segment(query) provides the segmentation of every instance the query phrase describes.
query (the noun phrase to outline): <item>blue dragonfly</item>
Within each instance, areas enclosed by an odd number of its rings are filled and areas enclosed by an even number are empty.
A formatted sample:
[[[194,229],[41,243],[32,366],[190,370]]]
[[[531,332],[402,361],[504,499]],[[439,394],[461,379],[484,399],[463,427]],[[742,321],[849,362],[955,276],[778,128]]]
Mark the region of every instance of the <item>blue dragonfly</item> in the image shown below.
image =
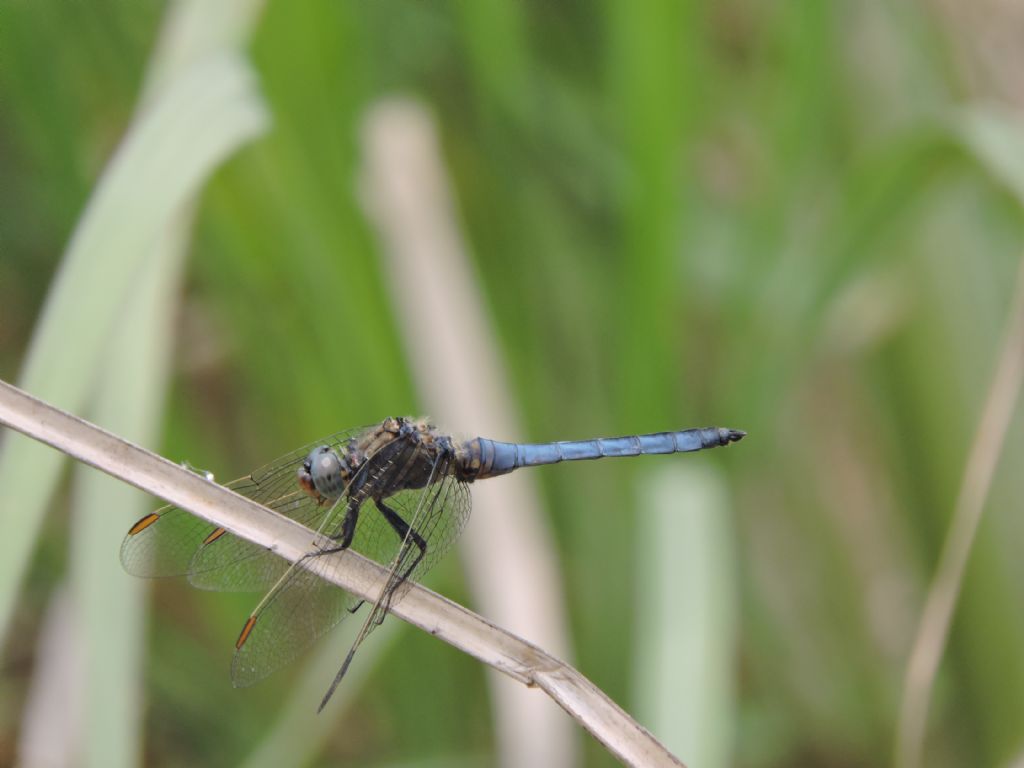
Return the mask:
[[[227,487],[316,531],[309,553],[295,563],[176,507],[168,506],[144,516],[129,529],[121,548],[121,561],[127,572],[144,577],[185,576],[194,587],[211,590],[264,592],[263,597],[247,619],[236,642],[231,674],[235,687],[251,685],[287,663],[326,632],[362,606],[363,600],[337,587],[328,579],[329,553],[351,549],[387,567],[388,577],[320,706],[322,710],[345,674],[360,643],[385,617],[392,603],[401,597],[403,585],[422,577],[451,547],[465,525],[471,506],[468,484],[526,467],[600,458],[689,452],[728,445],[745,437],[743,430],[707,428],[591,440],[530,444],[500,442],[480,437],[459,442],[424,419],[393,417],[373,426],[341,432],[296,450],[231,483]]]

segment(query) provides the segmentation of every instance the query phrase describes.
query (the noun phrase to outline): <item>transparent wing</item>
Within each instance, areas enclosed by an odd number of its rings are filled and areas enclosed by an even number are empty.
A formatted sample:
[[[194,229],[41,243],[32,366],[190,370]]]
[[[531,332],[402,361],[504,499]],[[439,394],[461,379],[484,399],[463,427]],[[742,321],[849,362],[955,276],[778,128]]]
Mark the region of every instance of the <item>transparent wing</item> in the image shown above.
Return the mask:
[[[121,546],[121,559],[124,569],[134,575],[146,577],[187,576],[194,586],[205,589],[227,591],[260,591],[271,587],[289,567],[289,563],[269,550],[236,537],[220,528],[177,507],[166,506],[142,518],[128,532]],[[362,428],[340,432],[297,449],[242,478],[227,484],[228,488],[309,527],[318,528],[331,510],[331,506],[321,506],[310,496],[299,489],[296,479],[298,469],[311,450],[320,445],[339,447],[366,429]]]
[[[327,526],[322,526],[315,545],[318,549],[285,570],[246,621],[238,638],[232,665],[232,682],[237,688],[253,684],[289,662],[358,607],[361,601],[324,578],[327,561],[318,553],[336,548],[339,543],[331,536],[339,534],[340,519]],[[395,463],[402,455],[402,446],[392,443],[366,462],[336,506],[340,518],[351,508],[358,517],[364,514],[363,505],[371,495],[384,493],[384,486],[404,469]],[[351,548],[371,558],[380,546],[388,546],[375,529],[374,521],[358,518]],[[401,541],[392,533],[392,552]],[[402,456],[403,466],[410,463]]]
[[[400,454],[389,457],[385,466],[375,468],[374,477],[365,484],[356,530],[351,549],[392,569],[392,576],[374,610],[382,609],[377,625],[407,579],[421,577],[449,550],[466,522],[470,509],[470,498],[467,486],[450,475],[424,488],[386,495],[403,471],[403,462],[409,458]],[[232,667],[232,681],[237,686],[251,685],[290,661],[319,637],[353,612],[362,600],[331,584],[329,569],[334,567],[327,558],[312,553],[290,570],[261,602],[247,621],[238,640]],[[411,534],[402,538],[377,505],[377,497],[406,522],[414,521],[410,527],[421,536],[426,545],[426,553],[416,561],[420,551]],[[438,475],[445,474],[443,466]]]
[[[249,686],[290,662],[315,641],[358,607],[360,600],[325,580],[321,571],[325,558],[311,555],[289,568],[276,587],[269,592],[246,622],[237,641],[231,669],[232,684],[237,687]]]
[[[471,498],[468,486],[451,474],[446,474],[442,479],[424,491],[403,491],[385,500],[386,504],[408,522],[412,531],[419,534],[426,543],[426,552],[415,562],[420,553],[411,535],[399,547],[391,546],[389,555],[381,557],[377,561],[391,567],[395,575],[383,594],[394,603],[394,594],[405,580],[417,581],[445,556],[463,530],[471,509]],[[367,537],[373,536],[383,538],[390,529],[381,516],[374,516],[374,526],[368,526]]]

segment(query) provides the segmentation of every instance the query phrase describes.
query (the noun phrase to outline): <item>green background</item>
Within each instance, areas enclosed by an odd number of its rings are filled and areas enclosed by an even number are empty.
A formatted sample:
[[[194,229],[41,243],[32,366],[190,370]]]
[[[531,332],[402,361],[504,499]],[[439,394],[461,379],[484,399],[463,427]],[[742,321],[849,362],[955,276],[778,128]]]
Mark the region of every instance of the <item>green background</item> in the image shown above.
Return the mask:
[[[526,438],[539,441],[635,433],[713,424],[747,429],[748,440],[726,452],[537,471],[562,568],[575,666],[629,711],[643,710],[631,675],[646,627],[634,610],[643,561],[636,522],[649,467],[680,461],[720,467],[728,489],[729,560],[737,623],[730,653],[729,765],[873,766],[891,762],[906,660],[954,504],[977,419],[996,363],[1023,242],[1021,131],[1002,108],[1012,105],[1013,51],[973,56],[983,33],[935,7],[894,2],[478,2],[325,0],[267,3],[246,49],[273,122],[268,131],[227,160],[202,191],[176,311],[176,337],[159,452],[229,478],[325,433],[424,409],[406,360],[378,237],[359,200],[361,121],[377,99],[397,94],[419,98],[436,120],[458,218]],[[77,219],[132,117],[166,9],[161,3],[0,0],[0,378],[17,382],[39,313]],[[1024,531],[1020,516],[1024,439],[1014,422],[969,566],[932,704],[926,755],[930,765],[1009,765],[1024,749]],[[154,591],[145,671],[144,764],[157,766],[238,764],[258,746],[295,674],[289,670],[246,692],[229,688],[230,645],[253,600],[162,583]],[[366,669],[327,739],[310,764],[491,765],[494,743],[483,670],[475,661],[419,633],[404,631]],[[51,505],[7,635],[0,688],[0,765],[14,760],[45,605],[68,568],[69,500],[62,492]],[[448,558],[427,584],[458,601],[469,600],[457,558]],[[584,764],[614,764],[593,740],[583,736]],[[96,556],[114,560],[124,528],[118,521]]]

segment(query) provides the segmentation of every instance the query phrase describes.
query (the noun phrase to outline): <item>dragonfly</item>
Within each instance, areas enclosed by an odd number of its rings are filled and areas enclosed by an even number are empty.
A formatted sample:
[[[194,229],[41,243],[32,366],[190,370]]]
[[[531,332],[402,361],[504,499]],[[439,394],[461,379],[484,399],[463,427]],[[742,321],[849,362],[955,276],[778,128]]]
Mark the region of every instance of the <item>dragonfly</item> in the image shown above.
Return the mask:
[[[335,625],[359,610],[365,601],[331,583],[327,554],[351,549],[387,568],[387,577],[344,661],[318,707],[322,711],[346,673],[358,648],[412,581],[417,581],[448,552],[467,522],[471,506],[469,484],[522,468],[569,461],[695,451],[728,445],[744,438],[745,431],[713,427],[611,438],[532,444],[502,442],[479,437],[460,441],[440,431],[426,419],[390,417],[376,425],[340,432],[298,449],[225,486],[313,530],[309,552],[294,563],[178,507],[166,506],[143,517],[130,528],[121,546],[121,563],[129,573],[144,577],[184,576],[197,589],[265,593],[245,622],[235,645],[230,677],[235,688],[251,685],[288,663]]]

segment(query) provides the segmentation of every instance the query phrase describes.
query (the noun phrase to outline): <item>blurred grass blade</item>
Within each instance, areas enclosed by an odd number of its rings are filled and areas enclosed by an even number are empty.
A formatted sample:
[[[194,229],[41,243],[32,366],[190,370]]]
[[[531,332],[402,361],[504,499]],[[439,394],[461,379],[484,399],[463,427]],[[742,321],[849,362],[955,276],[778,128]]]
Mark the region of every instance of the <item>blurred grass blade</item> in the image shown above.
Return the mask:
[[[451,430],[512,437],[519,432],[505,372],[495,351],[499,346],[457,223],[434,120],[421,105],[410,100],[392,99],[378,103],[368,113],[363,132],[366,163],[364,188],[370,213],[384,244],[383,254],[395,306],[415,378],[430,413]],[[568,646],[561,575],[554,544],[542,516],[533,477],[522,472],[505,479],[501,485],[481,483],[473,491],[478,513],[462,537],[460,550],[474,597],[488,615],[559,654]],[[489,683],[492,696],[499,766],[561,767],[576,764],[577,743],[566,719],[521,687],[492,674]],[[447,321],[456,306],[461,323]]]
[[[145,92],[143,98],[144,102],[169,79],[180,75],[196,62],[223,51],[243,51],[260,17],[264,4],[264,0],[221,0],[214,4],[205,0],[178,0],[171,5],[155,50],[150,59]]]
[[[896,765],[900,768],[915,768],[921,764],[931,695],[939,665],[944,654],[955,609],[962,587],[967,564],[1024,378],[1024,258],[1019,268],[1016,290],[996,371],[980,417],[967,460],[955,508],[934,578],[928,593],[907,666],[897,737]]]
[[[673,403],[681,389],[678,359],[688,340],[668,321],[687,281],[685,272],[690,262],[678,258],[681,236],[686,223],[679,171],[686,135],[694,116],[696,89],[702,75],[694,60],[703,42],[696,2],[661,1],[636,6],[615,2],[606,3],[609,39],[610,92],[614,113],[618,117],[625,162],[629,172],[620,190],[622,241],[621,273],[616,277],[622,302],[617,323],[622,388],[618,393],[618,417],[624,423],[641,423],[651,416],[652,403]],[[662,367],[658,376],[639,375],[656,359]],[[683,271],[682,280],[668,278]]]
[[[49,661],[39,667],[30,684],[19,730],[17,747],[18,763],[22,768],[58,768],[75,765],[75,745],[69,735],[79,732],[82,722],[75,717],[81,713],[66,705],[67,699],[81,699],[81,660],[75,638],[75,609],[66,584],[62,584],[51,592],[39,633],[38,655]]]
[[[1024,120],[1017,114],[1005,109],[977,106],[964,111],[955,125],[965,146],[987,167],[990,174],[1003,183],[1024,206]]]
[[[226,54],[207,57],[168,83],[138,117],[108,166],[76,229],[37,326],[20,380],[23,387],[70,410],[80,410],[96,387],[104,350],[112,335],[144,262],[152,257],[169,219],[178,213],[208,175],[236,147],[262,130],[268,121],[251,72],[242,59]],[[30,556],[43,513],[58,481],[61,456],[34,443],[7,439],[0,454],[0,525],[6,533],[0,545],[0,638],[5,634],[22,574]]]
[[[72,702],[73,720],[82,726],[75,739],[81,765],[108,768],[135,766],[141,757],[143,744],[141,678],[144,639],[143,582],[126,578],[113,552],[119,532],[140,517],[152,499],[124,484],[78,465],[75,469],[73,535],[71,541],[71,584],[82,678],[82,698]],[[178,296],[194,219],[194,205],[187,202],[163,223],[163,232],[156,235],[153,250],[125,304],[123,322],[118,323],[99,373],[96,399],[90,411],[97,422],[142,445],[158,442],[169,375]],[[165,86],[207,56],[240,48],[258,17],[262,2],[243,0],[215,4],[186,0],[170,6],[157,50],[152,54],[142,105],[157,97]]]
[[[731,764],[734,711],[733,657],[737,643],[736,632],[735,557],[729,504],[722,476],[709,465],[696,467],[679,464],[646,475],[638,513],[637,553],[636,684],[634,695],[638,717],[674,753],[683,757],[689,764],[706,768],[723,768]]]
[[[948,640],[950,628],[962,588],[964,575],[1012,414],[1015,408],[1024,372],[1024,264],[1022,260],[1019,269],[1014,304],[1007,322],[1004,344],[967,460],[955,508],[934,578],[929,590],[906,669],[897,736],[895,762],[902,768],[916,768],[922,761],[930,702],[935,680]],[[953,126],[966,149],[1024,205],[1024,123],[1016,113],[989,106],[975,106],[962,112]]]
[[[135,765],[141,753],[141,679],[143,631],[143,581],[126,577],[115,554],[119,535],[154,502],[149,496],[79,464],[75,467],[71,548],[71,590],[75,606],[76,637],[84,674],[83,699],[75,704],[81,708],[80,765],[115,768]],[[97,423],[144,444],[158,441],[168,379],[177,303],[192,215],[188,210],[167,225],[167,233],[157,247],[124,311],[129,321],[119,324],[102,369],[96,402],[91,410]]]

